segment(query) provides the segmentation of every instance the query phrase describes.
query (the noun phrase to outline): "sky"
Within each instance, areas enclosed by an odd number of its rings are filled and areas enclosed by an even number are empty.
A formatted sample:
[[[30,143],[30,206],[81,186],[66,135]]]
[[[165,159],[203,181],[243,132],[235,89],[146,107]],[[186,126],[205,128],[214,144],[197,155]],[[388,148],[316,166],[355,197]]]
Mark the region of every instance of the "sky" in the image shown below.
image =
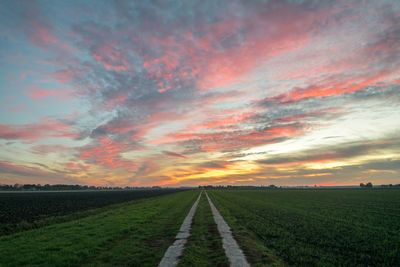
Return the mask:
[[[237,0],[163,1],[86,0],[78,1],[24,1],[2,0],[0,4],[0,184],[75,184],[105,186],[134,186],[261,185],[357,185],[364,181],[379,184],[400,184],[400,0],[338,1],[241,1]]]

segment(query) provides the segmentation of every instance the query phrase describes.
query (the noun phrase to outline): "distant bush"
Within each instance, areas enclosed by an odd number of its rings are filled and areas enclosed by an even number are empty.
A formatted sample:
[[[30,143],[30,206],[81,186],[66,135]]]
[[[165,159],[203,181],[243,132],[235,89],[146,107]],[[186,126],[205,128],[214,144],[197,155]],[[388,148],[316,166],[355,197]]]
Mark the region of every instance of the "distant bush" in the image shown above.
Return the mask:
[[[366,183],[368,184],[360,183],[360,187],[363,188],[372,188],[373,186],[371,182]]]

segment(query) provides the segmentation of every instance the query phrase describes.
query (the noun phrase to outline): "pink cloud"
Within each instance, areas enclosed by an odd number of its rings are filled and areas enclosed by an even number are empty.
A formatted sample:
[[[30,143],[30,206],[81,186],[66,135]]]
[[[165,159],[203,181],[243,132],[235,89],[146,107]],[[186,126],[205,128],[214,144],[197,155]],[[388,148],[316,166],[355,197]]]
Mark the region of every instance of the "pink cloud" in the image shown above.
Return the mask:
[[[65,99],[71,96],[71,91],[67,90],[46,90],[36,86],[28,86],[28,91],[29,89],[28,96],[33,100],[38,100],[49,97]]]
[[[44,176],[48,176],[49,173],[45,172],[42,170],[38,168],[20,165],[19,165],[4,161],[0,161],[0,169],[3,169],[9,172],[14,173],[25,175],[33,175]]]
[[[305,132],[304,125],[298,123],[294,124],[277,126],[265,129],[264,131],[250,130],[225,130],[209,133],[179,132],[169,134],[160,139],[148,142],[148,144],[184,144],[188,141],[188,144],[195,142],[199,145],[201,151],[209,152],[251,147],[274,142],[279,139],[297,136]]]
[[[158,92],[162,93],[171,89],[172,89],[172,86],[168,86],[164,87],[160,88],[159,87]]]
[[[254,16],[250,19],[240,18],[233,16],[227,19],[212,23],[202,25],[197,27],[194,32],[185,32],[178,36],[171,35],[165,38],[150,37],[148,42],[155,51],[162,51],[161,55],[157,53],[144,53],[144,67],[148,72],[148,77],[158,81],[158,92],[164,92],[180,85],[175,82],[178,81],[195,79],[197,86],[203,90],[208,90],[228,86],[248,80],[247,75],[254,71],[266,60],[288,52],[299,50],[311,41],[312,33],[311,29],[319,22],[341,11],[341,9],[324,9],[313,12],[298,8],[295,4],[290,6],[274,3],[268,11]],[[286,23],[295,19],[298,23]]]
[[[219,111],[212,108],[204,107],[203,113],[210,113],[210,117],[214,119],[207,119],[202,122],[194,124],[191,123],[193,119],[193,115],[187,114],[178,114],[171,112],[163,112],[151,115],[154,125],[160,125],[160,123],[179,119],[187,124],[186,130],[182,130],[177,133],[168,134],[162,138],[148,141],[147,144],[159,144],[173,142],[177,140],[184,140],[198,137],[201,132],[213,130],[213,131],[224,130],[237,130],[241,123],[252,120],[252,117],[257,114],[257,108],[249,109],[235,109]]]
[[[78,75],[82,74],[82,72],[80,71],[74,71],[67,69],[63,69],[65,70],[60,70],[55,72],[50,75],[55,78],[59,83],[64,84],[71,82],[76,80]]]
[[[44,119],[37,123],[31,123],[19,125],[0,124],[0,139],[13,140],[32,140],[52,138],[71,138],[75,137],[79,134],[69,125],[61,122],[48,119]]]
[[[30,41],[35,44],[42,47],[45,46],[58,44],[59,40],[50,32],[52,31],[49,26],[34,19],[31,19],[30,22],[31,28],[28,32],[28,36]]]
[[[79,163],[69,162],[67,164],[66,162],[66,167],[70,169],[75,169],[83,171],[89,170],[92,167],[89,165],[84,165]]]
[[[25,15],[27,19],[22,27],[22,31],[24,31],[28,38],[30,42],[45,50],[50,48],[51,49],[58,52],[59,54],[72,52],[73,51],[77,51],[73,47],[56,36],[56,32],[51,23],[47,21],[44,15],[39,13],[37,9],[30,3],[27,2],[26,8],[29,9]]]
[[[126,57],[126,50],[118,49],[110,45],[103,45],[95,49],[95,52],[92,53],[92,57],[98,62],[102,64],[105,68],[109,70],[120,71],[127,71],[129,68]]]
[[[107,98],[106,102],[104,106],[105,110],[110,110],[125,103],[127,97],[123,95],[115,95],[115,96]]]
[[[245,113],[241,113],[237,111],[239,110],[235,110],[232,115],[221,116],[221,118],[215,119],[211,119],[201,124],[190,126],[190,129],[195,132],[201,129],[223,128],[224,128],[230,125],[236,126],[246,121],[250,121],[255,114],[256,116],[256,113],[251,112]]]
[[[120,168],[124,169],[128,171],[133,171],[137,169],[138,163],[127,160],[122,159],[121,153],[131,150],[131,146],[128,144],[115,141],[105,137],[99,140],[98,144],[85,147],[80,153],[79,158],[83,160],[93,161],[95,165],[105,166],[111,168]]]
[[[393,72],[393,70],[385,70],[380,72],[368,75],[349,77],[345,78],[340,75],[335,77],[335,76],[330,77],[317,85],[311,85],[304,88],[296,87],[287,93],[281,94],[277,96],[265,99],[264,102],[287,102],[298,101],[302,99],[311,98],[324,97],[338,95],[342,95],[346,93],[350,93],[364,89],[368,86],[375,85],[379,85],[379,83],[384,82],[386,77],[389,77]]]

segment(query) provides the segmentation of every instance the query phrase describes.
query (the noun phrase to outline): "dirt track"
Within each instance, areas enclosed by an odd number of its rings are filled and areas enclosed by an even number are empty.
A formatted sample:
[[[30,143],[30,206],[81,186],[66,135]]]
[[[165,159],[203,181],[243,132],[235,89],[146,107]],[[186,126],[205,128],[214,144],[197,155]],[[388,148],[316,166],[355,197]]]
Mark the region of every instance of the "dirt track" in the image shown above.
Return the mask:
[[[230,262],[230,266],[235,267],[245,267],[250,266],[245,257],[242,251],[233,237],[230,228],[214,205],[206,192],[205,193],[207,198],[213,214],[214,220],[217,225],[218,230],[221,236],[225,253]],[[164,267],[177,266],[179,262],[179,259],[183,252],[188,238],[190,235],[190,231],[193,218],[196,212],[199,201],[203,192],[201,192],[192,207],[181,226],[179,231],[175,238],[175,242],[168,248],[164,256],[159,264],[160,267]]]
[[[215,222],[216,222],[218,230],[222,238],[224,250],[225,249],[226,256],[227,256],[230,262],[230,266],[235,267],[243,267],[250,266],[245,257],[242,251],[233,237],[230,228],[223,218],[210,199],[207,193],[205,193],[211,208]]]
[[[202,192],[200,192],[199,196],[193,205],[183,222],[178,233],[175,238],[175,241],[167,250],[158,266],[163,267],[177,266],[179,261],[179,257],[181,256],[188,238],[190,235],[190,230],[194,214],[195,214]]]

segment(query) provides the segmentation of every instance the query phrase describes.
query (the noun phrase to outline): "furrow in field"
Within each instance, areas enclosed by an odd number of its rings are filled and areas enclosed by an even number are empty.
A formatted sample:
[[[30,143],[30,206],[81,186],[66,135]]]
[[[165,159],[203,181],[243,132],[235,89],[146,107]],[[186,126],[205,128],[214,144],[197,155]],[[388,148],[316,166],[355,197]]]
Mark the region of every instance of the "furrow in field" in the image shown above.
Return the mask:
[[[205,193],[212,211],[214,219],[216,223],[223,242],[223,246],[226,254],[230,262],[230,265],[234,267],[236,266],[241,267],[250,266],[245,257],[242,251],[233,237],[230,228],[223,218],[210,199],[207,193]]]
[[[177,266],[178,262],[179,262],[179,258],[182,254],[185,245],[190,234],[190,230],[194,214],[195,214],[198,205],[202,192],[200,192],[199,196],[193,205],[191,209],[183,222],[179,231],[175,238],[175,242],[168,248],[164,256],[159,264],[160,267],[166,267]]]

